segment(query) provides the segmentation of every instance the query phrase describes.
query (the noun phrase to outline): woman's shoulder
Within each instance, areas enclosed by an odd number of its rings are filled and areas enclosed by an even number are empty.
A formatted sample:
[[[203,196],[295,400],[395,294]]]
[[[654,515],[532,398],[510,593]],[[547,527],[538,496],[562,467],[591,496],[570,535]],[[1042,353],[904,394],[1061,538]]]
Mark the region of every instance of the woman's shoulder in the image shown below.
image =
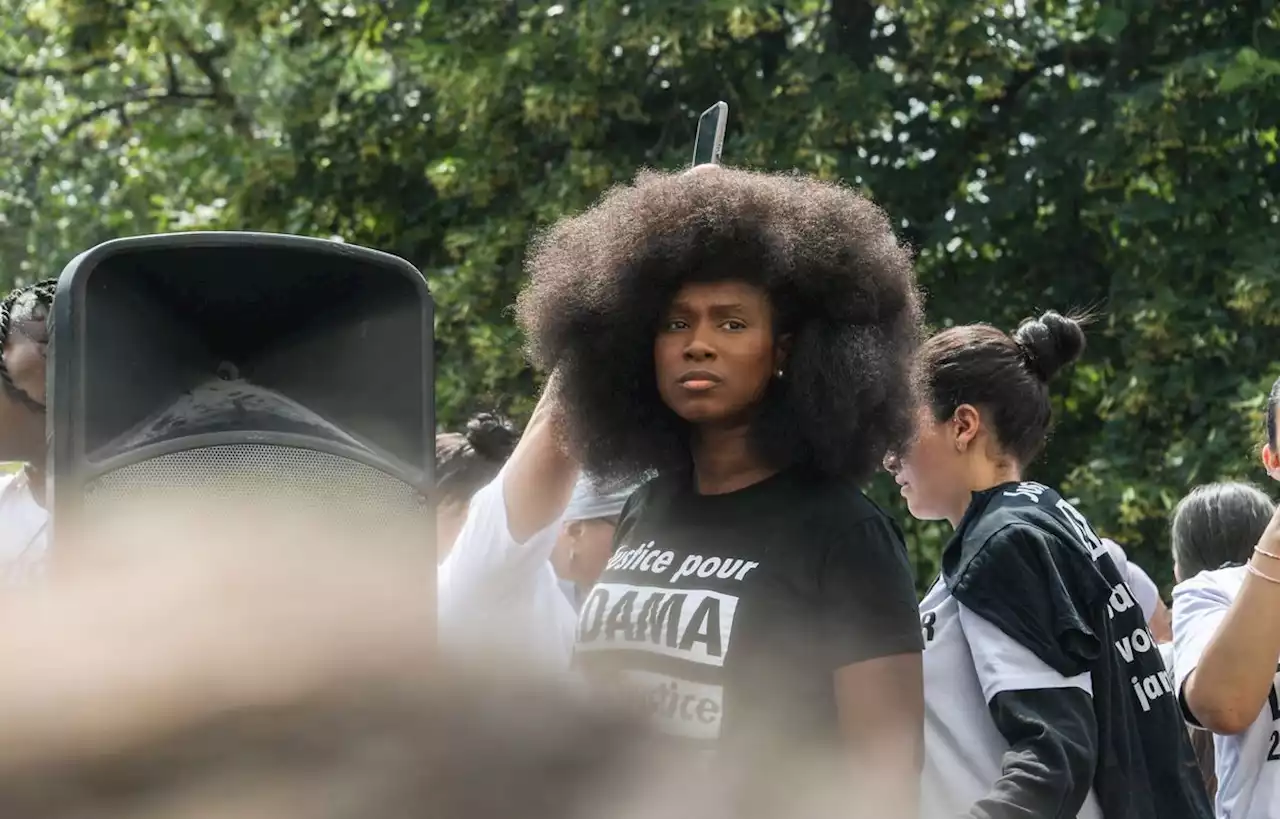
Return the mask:
[[[943,554],[943,568],[949,587],[991,574],[1007,575],[1018,567],[1027,574],[1040,575],[1047,571],[1086,574],[1093,572],[1095,552],[1105,551],[1086,518],[1054,489],[1038,483],[1022,482],[1006,484],[975,494],[974,499]]]
[[[897,531],[896,522],[854,482],[797,469],[780,473],[735,495],[740,496],[695,496],[689,476],[685,474],[656,474],[633,492],[623,512],[622,519],[663,517],[678,509],[681,515],[692,507],[703,514],[725,514],[742,515],[748,518],[763,517],[773,520],[784,518],[796,526],[845,529],[870,523],[886,525]]]
[[[877,543],[890,547],[895,552],[900,545],[904,549],[905,539],[897,520],[873,500],[858,482],[812,474],[798,476],[794,486],[793,505],[796,525],[804,534],[805,540],[820,550],[836,547],[844,549],[854,544],[866,549]]]
[[[1075,542],[1085,540],[1092,531],[1092,527],[1082,513],[1053,488],[1034,482],[1024,481],[999,486],[984,492],[976,493],[968,511],[958,527],[958,532],[966,542],[976,545],[1022,539],[1028,537]]]
[[[810,497],[812,504],[812,511],[822,516],[846,525],[855,525],[869,523],[888,523],[896,526],[896,522],[891,515],[874,501],[859,483],[843,479],[821,479],[814,482]]]
[[[1242,584],[1247,570],[1243,565],[1234,565],[1212,570],[1203,571],[1177,584],[1173,590],[1174,601],[1205,600],[1212,600],[1228,603],[1234,599]],[[1174,610],[1178,611],[1176,604]]]

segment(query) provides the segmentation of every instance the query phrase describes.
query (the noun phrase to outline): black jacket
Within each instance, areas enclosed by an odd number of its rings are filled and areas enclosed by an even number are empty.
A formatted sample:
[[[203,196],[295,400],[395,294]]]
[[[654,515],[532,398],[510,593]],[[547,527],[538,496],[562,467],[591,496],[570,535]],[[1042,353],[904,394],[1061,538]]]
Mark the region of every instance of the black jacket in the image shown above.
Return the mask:
[[[943,578],[953,596],[966,607],[993,624],[1064,676],[1091,675],[1093,698],[1078,689],[1002,693],[992,700],[993,719],[1012,747],[1004,762],[1005,774],[988,799],[975,805],[971,815],[987,817],[1074,817],[1091,783],[1106,819],[1210,819],[1213,815],[1173,688],[1140,609],[1121,573],[1084,517],[1053,490],[1037,483],[1009,483],[977,494],[943,553]],[[1092,771],[1092,782],[1068,781]]]

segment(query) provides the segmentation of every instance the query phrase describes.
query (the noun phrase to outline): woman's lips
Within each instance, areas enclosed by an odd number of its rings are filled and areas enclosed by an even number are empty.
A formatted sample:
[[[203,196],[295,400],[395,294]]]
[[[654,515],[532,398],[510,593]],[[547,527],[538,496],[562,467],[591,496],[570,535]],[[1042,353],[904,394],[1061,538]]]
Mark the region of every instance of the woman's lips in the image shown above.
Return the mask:
[[[687,390],[698,392],[706,391],[716,387],[718,382],[706,379],[692,379],[680,382],[680,386]]]

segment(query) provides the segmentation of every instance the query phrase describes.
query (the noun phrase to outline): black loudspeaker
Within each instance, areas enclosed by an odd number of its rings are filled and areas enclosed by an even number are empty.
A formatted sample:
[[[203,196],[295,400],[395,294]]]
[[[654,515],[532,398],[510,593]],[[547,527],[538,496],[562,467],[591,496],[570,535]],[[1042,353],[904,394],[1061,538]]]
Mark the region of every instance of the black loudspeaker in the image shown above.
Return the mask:
[[[424,549],[434,540],[430,491],[434,468],[433,304],[421,273],[402,258],[326,240],[257,233],[196,232],[115,239],[76,257],[60,275],[53,305],[48,394],[50,443],[52,535],[56,551],[64,533],[116,502],[184,492],[205,502],[238,498],[336,514],[363,525],[393,518],[422,524]]]

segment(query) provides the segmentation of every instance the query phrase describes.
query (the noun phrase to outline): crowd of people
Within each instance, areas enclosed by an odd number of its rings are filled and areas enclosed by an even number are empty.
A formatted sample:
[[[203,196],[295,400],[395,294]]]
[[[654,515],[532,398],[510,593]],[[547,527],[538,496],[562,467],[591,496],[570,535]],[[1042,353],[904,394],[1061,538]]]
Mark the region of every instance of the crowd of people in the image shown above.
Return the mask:
[[[1263,819],[1280,815],[1280,722],[1280,516],[1265,492],[1241,482],[1189,487],[1169,523],[1175,588],[1168,607],[1153,580],[1056,490],[1028,477],[1051,432],[1050,381],[1084,352],[1086,319],[1050,310],[1009,332],[982,323],[927,334],[911,255],[876,204],[846,187],[808,178],[706,166],[676,173],[645,172],[535,238],[516,312],[531,363],[548,374],[537,407],[523,431],[492,412],[436,439],[437,634],[443,661],[558,690],[571,700],[627,716],[607,732],[648,761],[606,766],[603,733],[591,790],[591,815],[628,813],[637,799],[654,812],[742,817],[813,816],[1160,819]],[[26,464],[0,491],[0,558],[11,586],[35,582],[44,563],[43,362],[50,289],[43,285],[13,292],[0,309],[0,456]],[[862,491],[879,469],[893,474],[912,517],[951,524],[939,571],[919,600],[901,528]],[[1262,467],[1280,480],[1279,381],[1269,397]],[[399,739],[408,725],[441,731],[438,703],[431,719],[373,720]]]

